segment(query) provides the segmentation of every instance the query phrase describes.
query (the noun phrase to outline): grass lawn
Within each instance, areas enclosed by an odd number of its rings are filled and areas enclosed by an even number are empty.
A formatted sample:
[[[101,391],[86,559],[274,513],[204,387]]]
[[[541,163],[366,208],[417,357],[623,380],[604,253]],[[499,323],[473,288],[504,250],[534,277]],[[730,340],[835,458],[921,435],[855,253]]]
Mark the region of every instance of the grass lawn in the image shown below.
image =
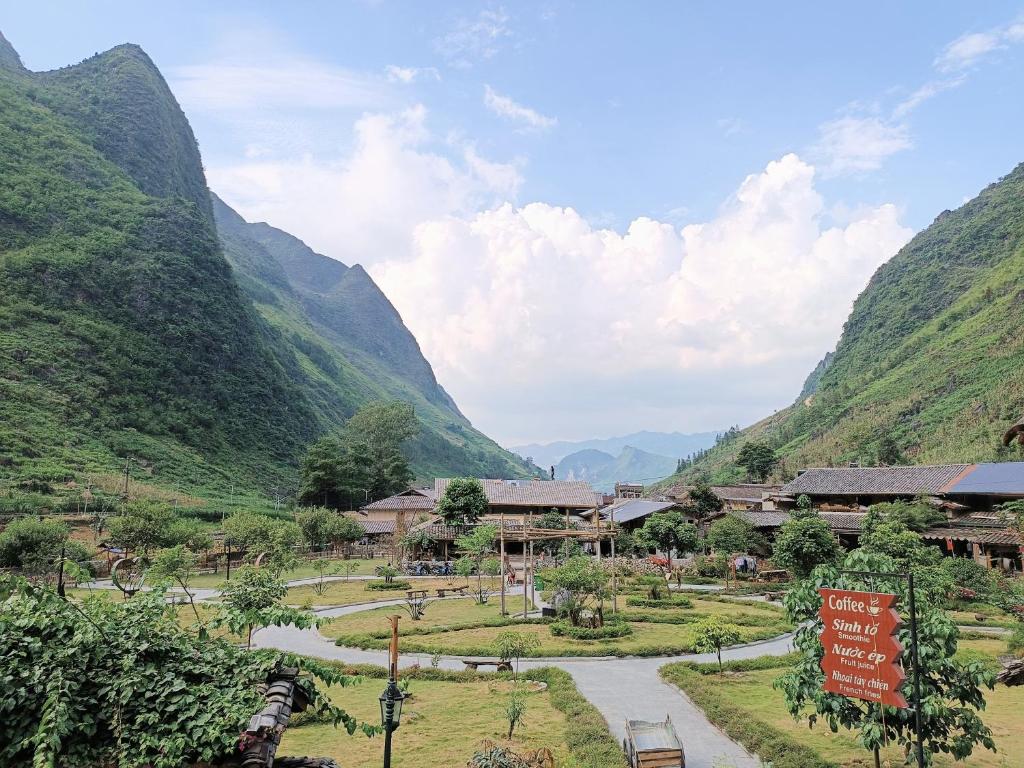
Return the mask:
[[[368,589],[366,580],[325,582],[324,594],[316,594],[312,585],[295,586],[289,589],[287,600],[288,604],[299,605],[309,603],[316,606],[337,606],[405,598],[405,590],[374,590]],[[452,586],[463,586],[466,582],[464,578],[457,578],[453,584],[442,578],[418,578],[409,580],[413,589],[428,589],[428,596],[436,596],[436,589],[441,588],[450,590]],[[493,601],[499,600],[496,594],[489,599]],[[521,594],[518,598],[521,604]],[[475,586],[472,582],[470,589]]]
[[[337,618],[320,630],[326,637],[336,637],[340,634],[382,632],[390,631],[388,617],[397,614],[403,616],[399,626],[404,630],[414,629],[419,630],[441,626],[458,625],[495,620],[501,618],[499,598],[491,598],[487,604],[479,605],[471,598],[432,600],[426,605],[425,612],[419,621],[413,621],[405,610],[397,606],[388,606]],[[522,595],[508,600],[507,609],[522,611]]]
[[[540,656],[665,655],[692,651],[693,635],[687,623],[670,623],[664,619],[677,619],[687,622],[705,614],[712,613],[743,622],[739,629],[743,642],[773,637],[790,629],[781,612],[772,606],[756,606],[694,599],[694,609],[657,609],[622,612],[627,617],[645,613],[659,620],[629,622],[633,633],[624,637],[595,640],[582,640],[553,636],[547,624],[538,622],[516,623],[514,614],[504,626],[478,626],[479,622],[500,621],[494,597],[488,606],[476,606],[469,600],[440,602],[428,607],[426,616],[421,622],[404,621],[401,626],[403,650],[411,652],[439,652],[456,655],[494,655],[493,646],[498,633],[510,630],[535,635],[541,644],[531,655]],[[336,638],[339,644],[381,649],[387,645],[384,618],[394,612],[394,607],[338,618],[320,631],[328,637]],[[508,608],[513,611],[522,603],[512,599]]]
[[[225,581],[225,573],[223,568],[217,573],[208,573],[196,575],[190,582],[191,586],[202,588],[215,588]],[[319,576],[319,571],[310,563],[302,563],[297,568],[283,573],[282,578],[288,581]],[[374,569],[378,566],[387,564],[387,560],[381,559],[372,560],[357,560],[349,561],[357,564],[357,568],[352,571],[352,575],[373,575]],[[342,568],[345,562],[341,559],[329,561],[330,565]],[[344,577],[345,571],[340,571],[337,575]],[[234,564],[231,570],[235,570]]]
[[[708,710],[708,701],[702,701],[701,689],[709,684],[714,687],[713,697],[720,697],[749,716],[751,721],[760,721],[782,732],[799,744],[809,748],[824,760],[846,768],[867,768],[871,763],[871,754],[857,743],[855,732],[842,730],[834,735],[823,722],[811,731],[805,721],[794,721],[785,709],[782,693],[771,686],[784,670],[774,669],[728,673],[724,678],[685,673],[678,677],[669,671],[673,666],[665,669],[672,682],[680,683],[702,707]],[[985,691],[987,709],[981,713],[982,721],[992,729],[998,753],[978,748],[967,761],[958,763],[943,755],[936,756],[933,765],[943,768],[968,765],[972,768],[1004,768],[1019,764],[1020,757],[1024,752],[1024,731],[1021,727],[1021,714],[1024,710],[1024,687],[1012,688],[997,685],[994,691]],[[965,659],[986,659],[994,664],[996,655],[1005,653],[1006,643],[998,639],[960,641],[959,656]],[[883,752],[883,760],[888,759],[893,767],[903,765],[901,751],[893,748]],[[787,766],[791,764],[775,760],[777,764]]]
[[[567,765],[569,752],[566,742],[566,717],[552,705],[549,691],[531,692],[525,695],[525,727],[516,731],[511,741],[506,740],[507,728],[504,711],[509,699],[511,681],[485,680],[464,683],[417,680],[411,680],[412,698],[404,703],[400,728],[394,735],[392,765],[396,768],[420,768],[424,766],[464,766],[484,738],[519,751],[544,747],[552,750],[557,765]],[[312,724],[286,730],[278,754],[332,757],[343,766],[380,766],[383,753],[383,736],[368,738],[358,732],[353,736],[329,725]],[[357,686],[330,690],[331,697],[337,704],[362,721],[380,724],[379,696],[385,685],[383,680],[367,678]]]

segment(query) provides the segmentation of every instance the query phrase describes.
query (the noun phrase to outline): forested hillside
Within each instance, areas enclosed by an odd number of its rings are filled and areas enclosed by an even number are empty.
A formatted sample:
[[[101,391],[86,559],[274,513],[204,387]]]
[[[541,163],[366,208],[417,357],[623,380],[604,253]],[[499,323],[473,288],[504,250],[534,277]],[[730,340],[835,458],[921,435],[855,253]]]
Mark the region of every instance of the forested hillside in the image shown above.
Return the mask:
[[[876,272],[854,306],[834,353],[813,371],[799,401],[713,449],[685,475],[709,474],[717,480],[737,479],[743,472],[734,464],[738,450],[750,440],[766,440],[783,459],[775,473],[783,478],[802,467],[839,464],[854,461],[870,464],[879,462],[940,463],[1020,458],[1019,448],[1003,448],[999,439],[1004,430],[1024,413],[1024,168],[1023,164],[955,211],[946,211]]]
[[[363,402],[393,396],[412,401],[425,428],[413,447],[413,467],[419,474],[489,472],[500,475],[525,475],[524,464],[473,429],[442,390],[396,312],[364,272],[312,254],[311,265],[338,270],[339,282],[322,297],[293,282],[292,272],[302,264],[268,239],[244,237],[244,221],[222,227],[222,248],[196,142],[185,117],[156,67],[139,47],[125,45],[52,73],[28,73],[7,41],[0,36],[0,477],[10,488],[47,491],[70,481],[116,474],[128,458],[156,486],[202,490],[294,484],[294,468],[303,449],[319,435],[336,428]],[[313,284],[325,285],[310,271]]]

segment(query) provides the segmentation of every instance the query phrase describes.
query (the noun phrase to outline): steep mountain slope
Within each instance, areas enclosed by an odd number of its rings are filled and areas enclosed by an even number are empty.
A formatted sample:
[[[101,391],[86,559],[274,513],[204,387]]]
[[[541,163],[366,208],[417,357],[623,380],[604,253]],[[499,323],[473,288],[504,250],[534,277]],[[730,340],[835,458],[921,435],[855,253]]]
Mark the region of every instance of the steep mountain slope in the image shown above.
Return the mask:
[[[556,479],[583,480],[590,482],[597,490],[612,492],[616,482],[638,482],[650,484],[671,474],[676,468],[676,459],[647,452],[631,446],[625,446],[618,456],[592,449],[585,449],[566,456],[555,467]]]
[[[687,474],[710,473],[718,479],[734,478],[741,472],[734,465],[736,451],[751,438],[767,439],[784,459],[778,474],[785,476],[804,466],[900,459],[915,463],[964,462],[1017,458],[1019,448],[1003,449],[998,436],[1024,412],[1024,169],[1023,164],[955,211],[946,211],[876,272],[853,308],[834,354],[813,372],[800,399],[790,407],[747,429],[738,438],[715,448]]]
[[[129,455],[160,484],[194,488],[293,485],[297,456],[314,437],[337,426],[363,402],[387,395],[413,400],[427,427],[416,447],[415,468],[423,474],[468,472],[484,464],[505,475],[527,473],[522,463],[471,428],[434,380],[426,360],[401,357],[371,366],[365,362],[389,343],[384,331],[406,331],[397,344],[406,353],[416,346],[393,309],[361,269],[345,269],[333,311],[340,319],[315,329],[278,256],[249,238],[225,244],[234,270],[221,247],[196,143],[187,121],[158,70],[138,46],[120,46],[77,65],[48,73],[28,73],[7,41],[0,36],[0,477],[26,489],[46,490],[71,479],[117,471]],[[362,337],[347,312],[371,319],[379,336]],[[407,379],[391,379],[404,362],[413,372]],[[319,335],[331,329],[335,340]]]
[[[229,259],[241,285],[267,323],[278,330],[282,340],[304,364],[311,382],[310,397],[324,424],[339,424],[367,400],[396,398],[412,402],[425,429],[408,447],[414,465],[422,477],[450,474],[468,474],[487,477],[519,477],[540,472],[506,452],[474,429],[437,381],[414,338],[395,309],[360,265],[349,266],[317,253],[296,237],[263,223],[250,224],[214,195],[213,200],[216,224]]]

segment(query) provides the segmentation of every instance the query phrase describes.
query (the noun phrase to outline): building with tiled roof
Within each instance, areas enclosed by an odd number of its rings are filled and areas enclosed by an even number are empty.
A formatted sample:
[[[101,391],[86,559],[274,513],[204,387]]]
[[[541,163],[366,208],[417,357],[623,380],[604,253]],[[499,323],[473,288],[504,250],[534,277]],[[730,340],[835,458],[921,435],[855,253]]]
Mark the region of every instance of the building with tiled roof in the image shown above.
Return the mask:
[[[492,512],[496,512],[503,508],[521,513],[530,509],[542,513],[555,509],[562,511],[586,511],[596,507],[596,499],[594,489],[586,481],[548,480],[515,480],[481,479]],[[439,478],[435,480],[434,493],[436,498],[440,499],[451,479]]]
[[[777,485],[746,483],[742,484],[722,485],[711,485],[712,492],[721,499],[725,508],[735,510],[762,508],[766,501],[778,493],[781,487]],[[661,493],[659,496],[685,504],[689,499],[689,492],[695,486],[682,484],[678,484],[670,487]]]

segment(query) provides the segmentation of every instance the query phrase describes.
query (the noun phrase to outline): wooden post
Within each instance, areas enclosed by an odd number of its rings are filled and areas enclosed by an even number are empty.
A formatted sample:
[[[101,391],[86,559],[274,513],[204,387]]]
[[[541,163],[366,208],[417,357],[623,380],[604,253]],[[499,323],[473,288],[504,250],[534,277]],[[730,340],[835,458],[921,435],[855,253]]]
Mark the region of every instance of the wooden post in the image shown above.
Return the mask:
[[[602,559],[601,546],[600,509],[595,509],[596,526],[597,536],[597,560],[600,565]]]
[[[398,629],[399,615],[391,615],[390,619],[392,630],[392,635],[389,649],[390,675],[391,679],[398,680]]]
[[[614,524],[614,505],[610,507],[610,529],[612,533],[611,540],[612,576],[612,606],[613,614],[617,612],[617,569]]]
[[[524,570],[523,587],[523,618],[527,619],[529,604],[529,599],[527,586],[532,580],[527,557],[527,542],[529,539],[529,545],[532,551],[532,533],[528,533],[532,528],[532,507],[528,512],[528,518],[526,522],[526,527],[524,531],[523,546],[523,566]]]
[[[502,616],[506,615],[506,580],[507,576],[505,570],[505,544],[504,531],[505,527],[504,516],[504,509],[501,510],[500,517],[500,576],[501,580],[500,593],[500,611]]]

